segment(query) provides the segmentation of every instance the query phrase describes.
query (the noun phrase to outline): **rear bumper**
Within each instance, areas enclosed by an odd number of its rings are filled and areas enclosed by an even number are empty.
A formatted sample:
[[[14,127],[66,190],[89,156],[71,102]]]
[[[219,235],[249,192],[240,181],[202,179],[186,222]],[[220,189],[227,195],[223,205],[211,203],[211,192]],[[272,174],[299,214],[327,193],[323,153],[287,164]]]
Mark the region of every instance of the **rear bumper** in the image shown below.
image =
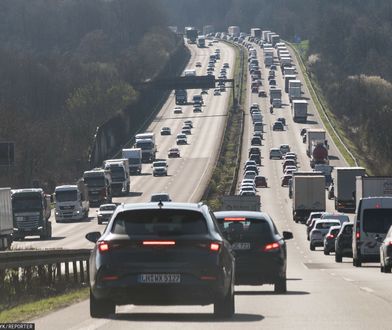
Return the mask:
[[[140,305],[207,305],[213,303],[219,298],[225,295],[225,290],[221,280],[219,278],[215,280],[202,280],[190,275],[181,274],[181,283],[175,284],[147,284],[138,282],[138,275],[131,275],[112,281],[101,281],[92,287],[92,291],[95,297],[99,299],[108,299],[112,301],[117,305],[131,304]]]

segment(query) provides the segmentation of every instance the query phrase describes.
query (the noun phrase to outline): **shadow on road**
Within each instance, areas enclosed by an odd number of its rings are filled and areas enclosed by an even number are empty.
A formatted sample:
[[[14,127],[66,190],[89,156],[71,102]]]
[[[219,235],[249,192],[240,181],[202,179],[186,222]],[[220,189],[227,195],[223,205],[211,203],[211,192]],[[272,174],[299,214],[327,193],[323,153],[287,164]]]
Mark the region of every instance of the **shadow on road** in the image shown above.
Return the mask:
[[[235,294],[237,296],[245,296],[268,295],[281,295],[285,296],[296,295],[306,295],[310,294],[310,292],[302,291],[288,291],[285,293],[276,293],[273,291],[255,291],[249,290],[251,291],[236,291]]]
[[[128,196],[129,197],[138,197],[142,195],[144,193],[142,192],[130,192]]]
[[[314,125],[319,123],[316,121],[311,120],[307,120],[306,123],[307,124]]]
[[[198,314],[194,313],[183,313],[179,314],[165,313],[127,313],[121,314],[122,313],[114,315],[116,320],[122,320],[144,322],[210,322],[256,322],[264,319],[263,315],[238,313],[233,316],[233,318],[227,319],[220,319],[216,318],[212,313],[210,314],[202,313]]]
[[[339,160],[339,157],[331,155],[329,155],[328,158],[330,160]]]

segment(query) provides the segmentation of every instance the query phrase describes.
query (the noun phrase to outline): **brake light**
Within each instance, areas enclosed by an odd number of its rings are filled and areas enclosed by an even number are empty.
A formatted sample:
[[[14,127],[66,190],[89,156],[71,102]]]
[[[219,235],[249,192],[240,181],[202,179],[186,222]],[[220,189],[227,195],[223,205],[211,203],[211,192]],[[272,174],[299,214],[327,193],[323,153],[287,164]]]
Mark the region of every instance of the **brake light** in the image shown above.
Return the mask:
[[[266,244],[263,249],[264,252],[274,251],[280,249],[280,244],[278,242],[274,242],[272,243]]]
[[[210,250],[214,252],[218,252],[220,249],[220,244],[218,243],[211,243],[210,246]]]
[[[333,234],[329,234],[328,233],[327,238],[331,239],[335,237]]]
[[[108,275],[106,276],[105,276],[101,279],[108,281],[117,280],[119,277],[115,275]]]
[[[206,276],[201,276],[200,279],[203,280],[216,280],[216,276],[210,276],[204,275]]]
[[[392,246],[392,241],[389,241],[388,245],[391,246]]]
[[[143,241],[143,245],[148,246],[155,246],[153,245],[162,246],[172,246],[176,244],[176,242],[174,241]]]
[[[381,204],[379,203],[378,202],[375,206],[375,208],[378,208],[376,209],[381,208]]]
[[[223,221],[244,221],[247,219],[244,217],[228,217],[223,219],[225,220]]]
[[[105,241],[102,241],[98,242],[98,248],[99,252],[105,252],[109,251],[109,243]]]
[[[356,234],[356,239],[359,240],[360,238],[360,234],[359,230]]]

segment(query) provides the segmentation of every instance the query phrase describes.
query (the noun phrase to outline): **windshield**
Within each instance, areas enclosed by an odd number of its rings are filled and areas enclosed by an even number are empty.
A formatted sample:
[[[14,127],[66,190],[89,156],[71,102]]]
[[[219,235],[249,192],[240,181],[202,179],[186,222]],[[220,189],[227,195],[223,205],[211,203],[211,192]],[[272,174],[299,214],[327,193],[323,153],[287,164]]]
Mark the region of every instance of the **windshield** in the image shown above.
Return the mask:
[[[34,197],[13,197],[12,202],[13,210],[16,211],[27,211],[36,210],[38,211],[42,209],[42,201],[40,198]]]
[[[111,232],[117,234],[136,235],[159,236],[193,235],[204,234],[208,233],[205,217],[199,212],[184,210],[176,210],[148,209],[146,210],[141,210],[122,212],[118,214],[114,222]]]
[[[166,167],[166,162],[155,162],[153,165],[153,167]]]
[[[67,191],[57,191],[55,195],[56,197],[56,202],[67,202],[76,201],[77,199],[77,190],[69,190]]]
[[[85,183],[90,187],[101,187],[105,186],[105,182],[103,177],[86,177],[88,178],[84,178]]]
[[[110,167],[110,171],[113,179],[114,178],[123,179],[125,176],[125,172],[123,168],[119,166],[114,166],[116,167]]]
[[[231,242],[238,239],[245,240],[247,239],[260,241],[260,243],[265,242],[269,242],[274,240],[274,235],[271,228],[270,224],[266,220],[262,219],[256,219],[241,217],[228,217],[224,218],[218,218],[218,224],[224,235]]]
[[[368,209],[364,210],[363,215],[363,232],[380,233],[387,233],[389,229],[392,224],[392,209],[380,208],[382,209]]]
[[[136,148],[141,148],[143,150],[152,149],[153,147],[153,143],[150,141],[140,141],[136,142]]]
[[[104,205],[106,206],[101,206],[100,209],[102,211],[114,211],[116,209],[117,205]]]

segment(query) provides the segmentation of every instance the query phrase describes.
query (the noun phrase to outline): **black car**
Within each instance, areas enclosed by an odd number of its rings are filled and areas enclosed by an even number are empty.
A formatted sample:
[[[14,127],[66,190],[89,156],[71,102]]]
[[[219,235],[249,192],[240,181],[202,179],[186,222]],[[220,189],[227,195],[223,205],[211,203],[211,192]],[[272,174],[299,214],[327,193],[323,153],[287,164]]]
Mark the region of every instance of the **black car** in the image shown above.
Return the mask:
[[[272,130],[273,128],[273,131],[284,131],[284,125],[281,123],[283,122],[277,121],[273,124]]]
[[[249,157],[252,153],[253,154],[261,155],[261,151],[259,147],[251,147],[249,150]]]
[[[390,273],[391,273],[392,267],[392,226],[391,226],[385,238],[382,242],[380,246],[380,268],[381,272]],[[382,241],[382,238],[378,239]]]
[[[273,284],[275,293],[283,293],[287,291],[286,279],[287,255],[285,240],[293,237],[292,232],[283,232],[283,237],[279,234],[273,221],[267,213],[250,211],[223,211],[219,212],[214,212],[223,234],[232,245],[235,255],[236,271],[235,280],[236,284],[250,285]]]
[[[90,286],[90,316],[95,317],[106,317],[115,312],[115,306],[128,304],[141,305],[201,305],[214,304],[214,314],[219,317],[231,317],[234,313],[234,258],[230,244],[220,233],[216,220],[206,205],[187,203],[148,203],[124,204],[118,207],[102,235],[98,232],[92,232],[85,235],[88,240],[95,243],[89,262]]]
[[[262,145],[262,141],[260,137],[258,136],[253,136],[251,140],[251,145],[254,146],[260,146]]]
[[[249,159],[255,161],[258,166],[261,166],[261,158],[260,154],[253,154],[253,153],[249,155]]]
[[[348,257],[352,258],[352,242],[353,228],[353,224],[348,222],[344,222],[346,223],[343,223],[341,228],[336,238],[335,243],[335,261],[340,263],[341,261],[342,263],[342,257]]]

